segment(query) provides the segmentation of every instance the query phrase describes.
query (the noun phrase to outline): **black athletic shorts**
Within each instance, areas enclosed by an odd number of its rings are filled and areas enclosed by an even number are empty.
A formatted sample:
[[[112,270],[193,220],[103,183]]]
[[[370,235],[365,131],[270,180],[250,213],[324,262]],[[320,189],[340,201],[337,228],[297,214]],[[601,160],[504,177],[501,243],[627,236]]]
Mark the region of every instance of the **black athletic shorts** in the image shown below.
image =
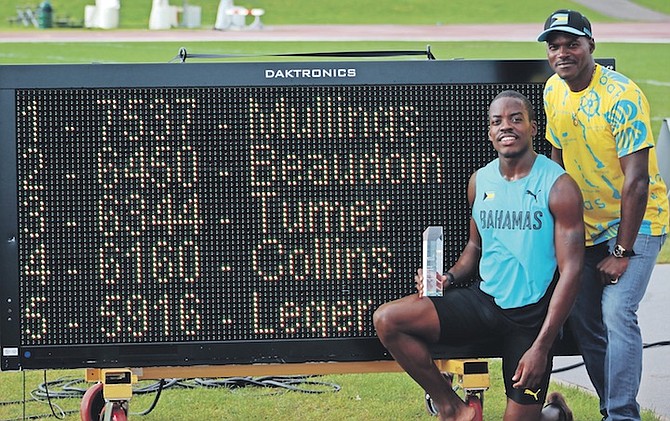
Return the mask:
[[[520,308],[509,310],[502,309],[496,305],[491,297],[481,291],[478,282],[466,288],[447,288],[443,297],[430,297],[437,311],[440,322],[440,343],[452,345],[491,344],[491,348],[499,352],[502,359],[503,376],[507,397],[522,405],[541,404],[545,401],[551,372],[553,355],[549,355],[544,376],[541,383],[532,389],[514,389],[512,379],[520,359],[533,343],[541,327],[545,317],[554,282],[549,290],[538,303]]]

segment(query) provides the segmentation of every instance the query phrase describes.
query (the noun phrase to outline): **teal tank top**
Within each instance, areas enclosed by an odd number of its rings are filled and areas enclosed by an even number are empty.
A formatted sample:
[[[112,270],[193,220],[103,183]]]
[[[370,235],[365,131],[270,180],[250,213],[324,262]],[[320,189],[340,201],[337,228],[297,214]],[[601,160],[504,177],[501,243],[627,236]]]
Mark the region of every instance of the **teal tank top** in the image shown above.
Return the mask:
[[[503,309],[517,308],[537,303],[543,297],[551,283],[557,267],[554,239],[554,220],[549,208],[549,197],[552,186],[565,171],[560,166],[543,155],[538,155],[529,174],[522,179],[511,181],[502,178],[498,158],[476,172],[476,195],[472,210],[472,215],[480,233],[482,244],[482,254],[479,266],[481,280],[480,290],[493,297],[496,304]]]

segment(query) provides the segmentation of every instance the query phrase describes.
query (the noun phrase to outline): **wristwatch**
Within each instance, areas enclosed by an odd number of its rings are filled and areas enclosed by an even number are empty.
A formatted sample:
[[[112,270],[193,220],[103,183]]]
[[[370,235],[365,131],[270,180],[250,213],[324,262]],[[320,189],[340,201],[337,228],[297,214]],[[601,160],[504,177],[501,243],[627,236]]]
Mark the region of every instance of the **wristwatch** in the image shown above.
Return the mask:
[[[634,256],[635,254],[636,253],[632,250],[627,250],[622,246],[620,244],[616,244],[612,252],[612,255],[617,258],[630,257]]]

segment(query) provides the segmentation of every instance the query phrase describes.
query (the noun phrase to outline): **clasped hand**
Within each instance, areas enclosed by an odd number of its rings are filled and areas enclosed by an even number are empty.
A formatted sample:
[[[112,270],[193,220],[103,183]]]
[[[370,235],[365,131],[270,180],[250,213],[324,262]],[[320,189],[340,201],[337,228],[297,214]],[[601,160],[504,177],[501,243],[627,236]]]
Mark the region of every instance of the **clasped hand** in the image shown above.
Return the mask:
[[[423,277],[422,268],[418,268],[416,274],[414,278],[415,280],[415,286],[418,293],[419,297],[423,297]],[[442,274],[436,273],[437,287],[439,288],[443,288],[443,286],[448,285],[448,277]]]
[[[629,259],[628,257],[618,258],[610,255],[598,263],[597,268],[600,278],[601,283],[604,285],[613,285],[618,283],[619,279],[624,273],[628,267]]]

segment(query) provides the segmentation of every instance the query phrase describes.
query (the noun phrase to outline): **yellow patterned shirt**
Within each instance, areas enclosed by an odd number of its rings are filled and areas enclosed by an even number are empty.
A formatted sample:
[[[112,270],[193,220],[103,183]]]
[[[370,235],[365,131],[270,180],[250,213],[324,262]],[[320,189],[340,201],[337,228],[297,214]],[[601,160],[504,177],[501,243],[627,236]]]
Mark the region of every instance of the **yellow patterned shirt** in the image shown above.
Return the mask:
[[[584,212],[587,245],[598,244],[616,237],[621,215],[621,196],[624,177],[618,158],[649,147],[649,170],[650,180],[649,197],[645,214],[640,230],[640,234],[657,235],[667,233],[669,220],[667,188],[659,173],[654,140],[651,130],[649,104],[644,94],[633,81],[615,71],[597,65],[590,85],[581,92],[572,92],[564,81],[556,74],[550,77],[544,88],[544,106],[547,117],[546,138],[555,147],[562,150],[563,162],[566,170],[580,186],[584,197]]]

